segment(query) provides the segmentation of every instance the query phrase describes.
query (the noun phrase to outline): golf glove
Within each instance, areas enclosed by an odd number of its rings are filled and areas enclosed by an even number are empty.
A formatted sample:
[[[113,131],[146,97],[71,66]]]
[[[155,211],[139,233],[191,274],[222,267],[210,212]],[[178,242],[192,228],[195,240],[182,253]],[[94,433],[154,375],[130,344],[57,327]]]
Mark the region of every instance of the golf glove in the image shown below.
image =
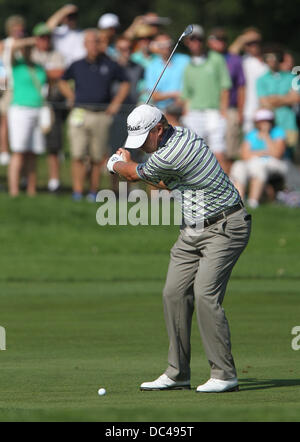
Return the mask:
[[[123,161],[123,160],[122,156],[117,154],[113,154],[109,159],[107,163],[107,168],[111,174],[115,174],[116,173],[113,168],[114,164],[119,161]]]

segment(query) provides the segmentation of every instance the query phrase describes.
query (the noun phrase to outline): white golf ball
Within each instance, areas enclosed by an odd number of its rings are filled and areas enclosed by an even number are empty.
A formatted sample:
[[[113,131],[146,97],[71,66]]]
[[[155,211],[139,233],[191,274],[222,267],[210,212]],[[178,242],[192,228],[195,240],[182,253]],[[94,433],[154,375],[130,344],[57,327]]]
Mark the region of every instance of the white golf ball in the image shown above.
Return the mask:
[[[98,395],[100,396],[104,396],[106,393],[106,392],[105,388],[100,388],[98,391]]]

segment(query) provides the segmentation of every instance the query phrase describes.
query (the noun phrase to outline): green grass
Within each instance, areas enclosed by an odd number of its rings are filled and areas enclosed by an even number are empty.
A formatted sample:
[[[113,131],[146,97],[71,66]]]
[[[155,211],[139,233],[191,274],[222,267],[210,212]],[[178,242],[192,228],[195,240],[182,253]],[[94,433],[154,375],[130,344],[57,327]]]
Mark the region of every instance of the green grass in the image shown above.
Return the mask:
[[[163,318],[161,294],[169,258],[169,250],[178,235],[178,227],[115,226],[99,227],[96,222],[97,204],[73,203],[68,196],[39,195],[35,198],[21,197],[11,201],[6,194],[0,194],[0,324],[7,329],[7,351],[0,351],[0,421],[190,421],[300,421],[300,353],[291,349],[291,329],[300,323],[299,309],[300,283],[299,269],[300,211],[266,205],[254,213],[252,239],[234,270],[224,302],[224,307],[231,326],[232,344],[240,382],[240,392],[222,395],[200,395],[192,391],[139,392],[140,382],[154,379],[166,368],[168,342]],[[209,372],[195,320],[192,335],[192,387],[207,380]],[[107,395],[99,398],[97,391],[103,385],[107,390]]]

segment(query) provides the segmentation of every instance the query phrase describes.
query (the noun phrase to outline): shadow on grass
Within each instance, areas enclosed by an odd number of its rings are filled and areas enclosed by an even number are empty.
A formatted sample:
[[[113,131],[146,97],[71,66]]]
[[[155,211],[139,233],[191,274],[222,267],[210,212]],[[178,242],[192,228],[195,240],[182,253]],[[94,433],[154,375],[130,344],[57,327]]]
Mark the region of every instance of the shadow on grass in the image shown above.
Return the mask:
[[[294,387],[299,386],[300,388],[300,379],[264,379],[248,378],[244,378],[239,380],[239,386],[241,391],[254,390],[260,390],[272,388],[283,387]]]

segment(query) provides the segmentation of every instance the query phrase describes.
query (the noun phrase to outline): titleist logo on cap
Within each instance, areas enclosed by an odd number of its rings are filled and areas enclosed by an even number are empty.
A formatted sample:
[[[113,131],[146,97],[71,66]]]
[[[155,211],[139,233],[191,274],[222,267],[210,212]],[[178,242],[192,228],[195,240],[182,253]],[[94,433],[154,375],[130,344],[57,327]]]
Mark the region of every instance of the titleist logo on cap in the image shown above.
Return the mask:
[[[146,125],[142,127],[141,125],[137,126],[131,126],[129,123],[127,126],[128,131],[133,132],[133,131],[137,131],[143,129],[146,131],[149,128],[155,123],[156,123],[157,119],[155,117],[151,122]]]
[[[141,129],[141,126],[135,126],[127,125],[128,132],[129,131],[136,131]]]

